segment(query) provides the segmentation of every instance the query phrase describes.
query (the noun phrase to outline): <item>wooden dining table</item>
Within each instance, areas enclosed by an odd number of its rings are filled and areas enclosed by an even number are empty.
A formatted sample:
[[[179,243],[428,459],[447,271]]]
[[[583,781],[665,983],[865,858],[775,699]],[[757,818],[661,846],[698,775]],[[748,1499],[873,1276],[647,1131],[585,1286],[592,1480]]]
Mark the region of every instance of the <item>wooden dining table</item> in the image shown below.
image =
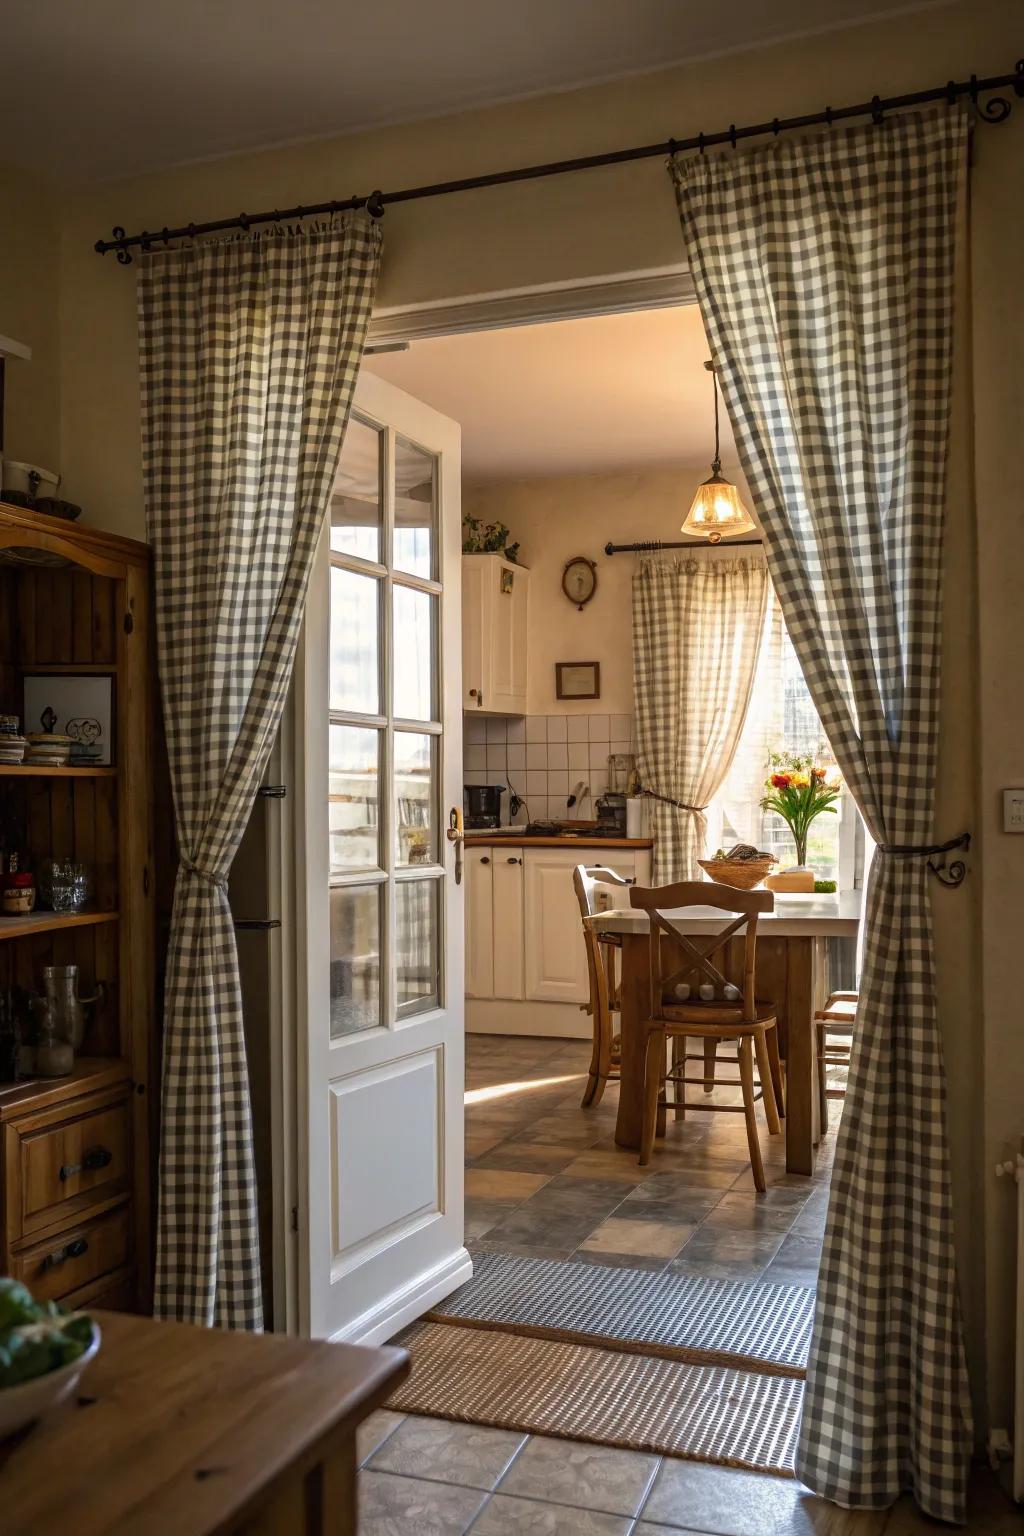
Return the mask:
[[[829,896],[776,896],[774,911],[759,917],[757,948],[757,996],[775,1003],[786,1084],[786,1166],[788,1172],[809,1175],[814,1171],[816,1150],[820,1137],[817,1052],[813,1015],[830,992],[826,941],[831,938],[857,939],[861,919],[862,891],[851,891]],[[619,1147],[638,1150],[641,1137],[644,1064],[643,1022],[649,1015],[649,926],[646,911],[613,909],[600,916],[599,933],[617,936],[622,947],[621,1002],[621,1079],[615,1139]],[[722,912],[711,908],[691,907],[665,913],[679,931],[692,938],[714,935],[726,925]],[[729,981],[741,984],[743,939],[733,938],[717,961]]]

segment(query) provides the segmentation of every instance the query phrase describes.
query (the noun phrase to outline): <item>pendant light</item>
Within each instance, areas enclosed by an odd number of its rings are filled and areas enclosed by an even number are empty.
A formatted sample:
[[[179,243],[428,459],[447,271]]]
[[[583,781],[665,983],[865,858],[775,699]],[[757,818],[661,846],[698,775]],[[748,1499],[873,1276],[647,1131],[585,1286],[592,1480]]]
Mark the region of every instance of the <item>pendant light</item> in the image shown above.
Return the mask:
[[[681,531],[687,534],[703,537],[713,544],[721,542],[723,536],[748,532],[755,528],[754,522],[741,500],[735,486],[721,475],[719,413],[719,404],[716,367],[712,360],[707,360],[703,366],[712,373],[714,393],[715,447],[711,476],[699,485]]]

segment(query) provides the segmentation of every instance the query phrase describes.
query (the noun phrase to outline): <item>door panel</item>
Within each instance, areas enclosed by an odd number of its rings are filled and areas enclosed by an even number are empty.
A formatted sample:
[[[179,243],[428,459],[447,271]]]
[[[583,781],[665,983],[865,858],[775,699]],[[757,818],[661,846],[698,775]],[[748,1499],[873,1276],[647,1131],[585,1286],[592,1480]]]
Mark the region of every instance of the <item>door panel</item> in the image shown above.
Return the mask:
[[[441,835],[452,807],[461,807],[460,452],[458,427],[420,402],[363,372],[310,591],[296,678],[296,748],[301,792],[296,805],[297,891],[301,945],[297,991],[301,1067],[306,1068],[305,1135],[300,1134],[299,1319],[305,1330],[317,1336],[375,1341],[390,1335],[468,1277],[472,1268],[463,1243],[463,887],[455,882],[455,846]]]

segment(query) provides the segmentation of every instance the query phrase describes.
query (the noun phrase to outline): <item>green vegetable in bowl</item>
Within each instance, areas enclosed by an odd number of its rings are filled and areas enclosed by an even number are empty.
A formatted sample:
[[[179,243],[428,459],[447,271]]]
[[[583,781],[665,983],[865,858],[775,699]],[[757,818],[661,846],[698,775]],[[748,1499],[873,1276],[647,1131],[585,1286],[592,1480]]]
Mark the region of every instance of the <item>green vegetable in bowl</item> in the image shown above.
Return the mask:
[[[85,1313],[66,1314],[55,1302],[36,1302],[26,1286],[9,1278],[0,1278],[0,1389],[15,1386],[48,1373],[70,1363],[84,1353],[92,1341],[94,1328],[91,1318]]]
[[[814,883],[814,892],[820,894],[834,894],[837,890],[837,882],[834,880],[816,880]]]

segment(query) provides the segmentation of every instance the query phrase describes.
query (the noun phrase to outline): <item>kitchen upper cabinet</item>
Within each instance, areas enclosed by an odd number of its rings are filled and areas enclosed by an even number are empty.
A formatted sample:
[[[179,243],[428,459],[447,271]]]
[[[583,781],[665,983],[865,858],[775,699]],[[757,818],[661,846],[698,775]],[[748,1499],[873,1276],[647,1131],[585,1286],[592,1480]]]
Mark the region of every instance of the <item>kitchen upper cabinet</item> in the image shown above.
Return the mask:
[[[465,872],[466,888],[465,911],[465,983],[467,997],[493,998],[494,971],[493,924],[493,868],[490,848],[471,847],[465,850]]]
[[[529,586],[530,571],[495,554],[464,555],[462,562],[463,710],[498,715],[522,715],[526,713]]]

